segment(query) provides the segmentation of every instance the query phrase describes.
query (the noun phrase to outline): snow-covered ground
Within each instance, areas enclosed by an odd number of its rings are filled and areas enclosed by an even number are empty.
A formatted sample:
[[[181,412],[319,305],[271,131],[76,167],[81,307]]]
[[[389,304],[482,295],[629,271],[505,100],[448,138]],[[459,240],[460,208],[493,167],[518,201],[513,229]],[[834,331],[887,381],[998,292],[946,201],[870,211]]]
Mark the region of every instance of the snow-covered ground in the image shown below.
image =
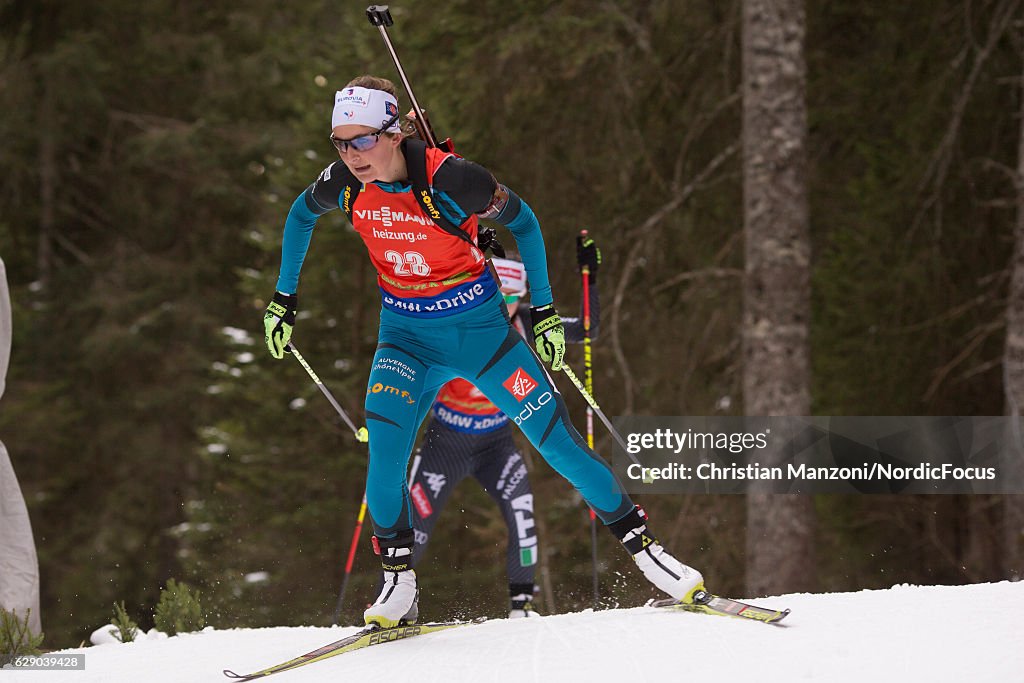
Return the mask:
[[[634,683],[688,681],[804,681],[995,682],[1024,681],[1024,582],[961,586],[898,586],[888,590],[838,594],[794,594],[751,601],[792,610],[784,628],[726,618],[645,608],[576,613],[525,620],[500,620],[367,648],[268,677],[268,683],[355,682],[406,680],[418,683],[566,681]],[[257,670],[322,646],[357,630],[351,627],[217,630],[171,638],[64,651],[85,653],[85,672],[0,671],[0,683],[196,682],[227,683],[221,672],[225,667],[241,673]]]

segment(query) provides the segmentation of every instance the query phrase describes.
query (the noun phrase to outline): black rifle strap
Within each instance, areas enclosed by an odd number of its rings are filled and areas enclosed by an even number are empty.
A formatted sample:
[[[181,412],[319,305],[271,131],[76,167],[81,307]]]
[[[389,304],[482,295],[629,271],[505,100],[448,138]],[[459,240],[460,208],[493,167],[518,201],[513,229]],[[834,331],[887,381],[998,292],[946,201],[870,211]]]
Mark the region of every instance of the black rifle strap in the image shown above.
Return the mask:
[[[426,143],[410,137],[403,142],[403,151],[414,196],[427,215],[441,228],[447,232],[462,239],[475,247],[473,239],[464,231],[447,219],[435,205],[426,172]]]
[[[362,183],[355,178],[354,174],[342,163],[342,167],[345,175],[343,189],[340,195],[339,204],[350,224],[354,225],[352,216],[353,208],[355,201],[362,190]]]

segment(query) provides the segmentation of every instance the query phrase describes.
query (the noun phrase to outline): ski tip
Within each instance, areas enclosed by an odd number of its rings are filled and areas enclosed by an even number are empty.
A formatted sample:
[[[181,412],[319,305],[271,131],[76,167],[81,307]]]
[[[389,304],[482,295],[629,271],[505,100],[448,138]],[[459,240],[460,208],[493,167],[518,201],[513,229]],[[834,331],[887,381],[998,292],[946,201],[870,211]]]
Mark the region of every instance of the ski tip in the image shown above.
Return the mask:
[[[790,614],[790,609],[779,610],[753,605],[708,593],[704,592],[694,596],[693,602],[684,602],[670,598],[650,601],[645,606],[676,609],[683,611],[746,619],[781,626],[780,622]]]
[[[784,627],[788,625],[780,623],[789,615],[791,610],[787,608],[783,610],[776,610],[775,614],[762,619],[758,618],[752,618],[752,620],[761,621],[770,625]]]

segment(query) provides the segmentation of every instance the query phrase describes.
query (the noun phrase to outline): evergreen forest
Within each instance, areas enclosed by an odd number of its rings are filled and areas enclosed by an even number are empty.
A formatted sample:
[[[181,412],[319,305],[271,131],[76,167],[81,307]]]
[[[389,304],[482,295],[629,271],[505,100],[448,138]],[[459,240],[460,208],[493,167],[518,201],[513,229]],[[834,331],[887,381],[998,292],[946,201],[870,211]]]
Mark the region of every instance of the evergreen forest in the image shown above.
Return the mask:
[[[329,624],[365,483],[366,446],[357,442],[298,362],[271,358],[264,345],[262,317],[277,282],[283,222],[290,204],[338,156],[328,140],[333,93],[358,74],[376,74],[397,82],[402,110],[409,107],[389,53],[359,4],[333,1],[1,0],[0,13],[0,241],[14,312],[12,355],[0,426],[29,508],[40,562],[43,624],[48,648],[78,646],[123,601],[130,616],[148,629],[161,587],[174,578],[201,590],[207,623],[216,627]],[[392,5],[391,39],[434,129],[529,202],[543,227],[556,303],[565,315],[576,315],[582,302],[574,239],[585,228],[601,247],[601,329],[593,349],[594,394],[608,415],[743,415],[744,187],[740,0],[655,0],[639,5],[621,0],[407,0]],[[1024,211],[1024,16],[1020,0],[908,0],[899,3],[805,0],[807,194],[810,243],[810,394],[812,415],[1003,415],[1006,410],[1004,353],[1016,231]],[[1020,578],[1024,527],[1008,524],[1004,496],[814,496],[814,591],[854,591],[903,583],[954,584]],[[295,338],[309,364],[358,424],[376,340],[380,294],[364,245],[338,210],[320,219],[302,275]],[[489,497],[469,480],[453,495],[419,568],[423,619],[501,615],[506,610],[505,525]],[[747,512],[743,496],[638,496],[665,543],[721,594],[745,597]],[[532,478],[541,551],[538,608],[544,614],[592,606],[591,523],[581,497],[521,438]],[[601,607],[635,606],[655,594],[611,535],[598,529]],[[343,622],[355,623],[374,594],[378,569],[366,524],[348,589]],[[587,406],[568,382],[557,378],[578,429]],[[613,440],[595,419],[596,450],[610,457]],[[582,367],[582,348],[569,347],[568,362]]]

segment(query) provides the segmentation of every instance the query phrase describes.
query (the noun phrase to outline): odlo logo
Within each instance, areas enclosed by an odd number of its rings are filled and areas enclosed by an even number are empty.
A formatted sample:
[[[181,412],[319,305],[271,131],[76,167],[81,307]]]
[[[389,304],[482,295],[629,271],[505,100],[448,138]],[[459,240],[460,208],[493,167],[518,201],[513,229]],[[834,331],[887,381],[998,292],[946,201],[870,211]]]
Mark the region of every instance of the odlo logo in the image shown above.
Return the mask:
[[[528,401],[523,409],[514,419],[515,424],[520,425],[528,419],[543,406],[552,400],[553,396],[551,392],[546,391],[536,399],[536,403]]]
[[[503,382],[503,386],[521,403],[538,385],[536,381],[531,377],[520,367],[507,379]]]

